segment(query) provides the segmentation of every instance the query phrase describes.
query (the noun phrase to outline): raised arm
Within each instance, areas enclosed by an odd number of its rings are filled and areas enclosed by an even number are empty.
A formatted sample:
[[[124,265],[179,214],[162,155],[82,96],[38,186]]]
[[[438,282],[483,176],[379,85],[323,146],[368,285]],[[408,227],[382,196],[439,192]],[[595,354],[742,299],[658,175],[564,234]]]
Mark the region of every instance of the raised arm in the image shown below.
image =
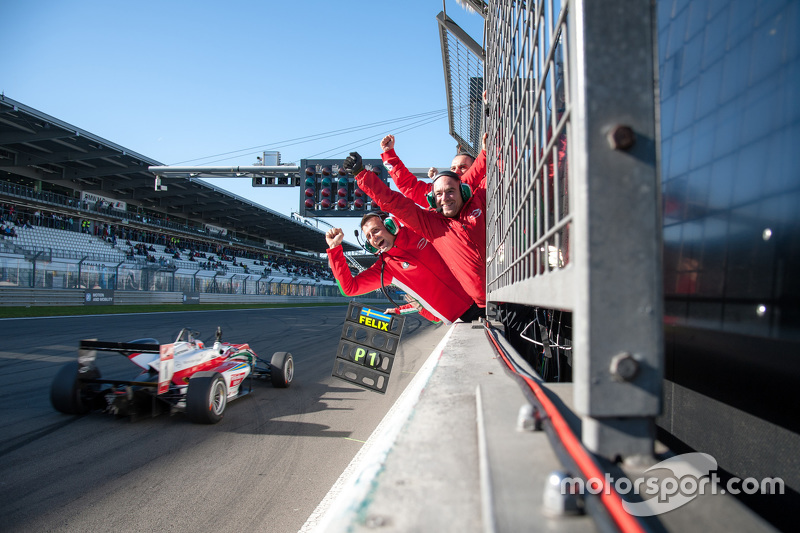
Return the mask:
[[[436,229],[436,219],[440,214],[422,209],[411,200],[402,194],[393,190],[372,172],[364,169],[362,157],[356,152],[351,152],[343,163],[343,168],[355,176],[357,185],[383,210],[391,213],[403,223],[430,241],[437,236]]]
[[[484,133],[482,140],[482,149],[470,168],[461,176],[462,183],[468,184],[473,191],[474,191],[481,187],[485,188],[486,170],[486,141],[488,134]]]
[[[390,213],[404,224],[430,241],[439,236],[441,229],[436,223],[436,218],[441,216],[434,212],[426,210],[417,205],[410,199],[398,192],[392,190],[371,171],[362,171],[356,178],[359,187],[383,210]]]
[[[337,228],[326,231],[326,240],[328,244],[327,253],[330,267],[342,293],[346,296],[355,296],[365,294],[380,288],[380,269],[379,262],[374,263],[371,267],[355,276],[353,276],[345,258],[342,245],[343,233],[341,229]],[[384,277],[384,283],[388,285],[393,278],[388,271]]]
[[[381,146],[383,153],[381,155],[384,165],[388,169],[390,174],[396,185],[402,194],[411,199],[417,204],[427,208],[428,204],[426,197],[427,193],[431,191],[431,184],[419,180],[410,172],[397,155],[394,149],[395,140],[393,135],[387,135],[381,142]]]

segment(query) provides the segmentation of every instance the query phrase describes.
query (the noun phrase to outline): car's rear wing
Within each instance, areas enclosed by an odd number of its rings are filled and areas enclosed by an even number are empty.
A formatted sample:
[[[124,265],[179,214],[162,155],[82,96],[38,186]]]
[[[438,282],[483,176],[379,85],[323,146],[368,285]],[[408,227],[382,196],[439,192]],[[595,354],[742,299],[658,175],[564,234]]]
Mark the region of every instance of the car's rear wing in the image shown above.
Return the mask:
[[[89,350],[112,351],[132,353],[160,353],[160,345],[151,343],[133,343],[117,342],[99,341],[92,339],[90,340],[81,340],[79,346],[79,350]]]
[[[162,394],[168,391],[170,382],[174,373],[174,359],[173,350],[174,344],[132,343],[90,340],[80,340],[78,353],[79,373],[87,372],[89,368],[93,366],[96,359],[97,351],[108,351],[117,352],[127,356],[134,353],[147,353],[160,355],[158,386],[157,394]],[[147,382],[135,382],[139,385],[147,385]],[[110,380],[102,380],[107,382]]]

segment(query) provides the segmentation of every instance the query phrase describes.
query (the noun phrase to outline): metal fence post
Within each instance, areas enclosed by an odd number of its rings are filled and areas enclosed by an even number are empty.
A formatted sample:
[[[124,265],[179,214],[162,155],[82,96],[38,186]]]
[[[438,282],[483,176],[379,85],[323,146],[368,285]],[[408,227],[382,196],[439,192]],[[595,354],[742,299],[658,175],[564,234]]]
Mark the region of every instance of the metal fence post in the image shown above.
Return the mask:
[[[589,450],[610,458],[652,454],[655,416],[660,413],[663,364],[660,204],[660,192],[657,153],[656,100],[657,74],[654,49],[655,13],[650,0],[622,0],[607,2],[577,0],[570,11],[569,26],[575,43],[571,48],[570,64],[574,107],[570,144],[571,177],[581,176],[581,186],[573,188],[576,216],[574,237],[576,276],[575,319],[573,325],[575,353],[574,379],[576,408],[582,416],[582,440]]]

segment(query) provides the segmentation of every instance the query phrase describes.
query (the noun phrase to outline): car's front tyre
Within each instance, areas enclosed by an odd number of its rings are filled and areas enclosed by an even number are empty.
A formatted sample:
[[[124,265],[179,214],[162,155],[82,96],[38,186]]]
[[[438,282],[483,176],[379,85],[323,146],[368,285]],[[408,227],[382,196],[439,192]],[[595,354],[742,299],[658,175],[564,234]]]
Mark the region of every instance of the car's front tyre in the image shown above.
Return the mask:
[[[287,388],[292,383],[294,372],[294,366],[292,354],[288,352],[275,352],[271,358],[270,367],[270,376],[272,385],[277,388]]]
[[[217,372],[199,372],[190,379],[187,390],[186,401],[186,414],[191,421],[197,423],[211,424],[219,422],[223,417],[227,402],[227,387],[223,376]]]

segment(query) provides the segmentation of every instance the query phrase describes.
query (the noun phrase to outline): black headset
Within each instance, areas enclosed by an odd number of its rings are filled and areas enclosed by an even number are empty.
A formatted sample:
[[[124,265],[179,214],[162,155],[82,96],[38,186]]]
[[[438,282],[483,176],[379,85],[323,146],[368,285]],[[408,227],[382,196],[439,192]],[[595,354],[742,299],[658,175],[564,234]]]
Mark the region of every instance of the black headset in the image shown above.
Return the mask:
[[[393,217],[388,214],[384,212],[376,212],[375,216],[379,217],[383,222],[386,228],[389,233],[396,236],[399,231],[399,225]],[[371,245],[365,235],[365,242],[362,244],[365,250],[373,254],[378,254],[379,252],[375,247]]]
[[[443,176],[450,177],[459,181],[462,200],[466,203],[472,196],[472,191],[468,184],[461,183],[460,177],[454,172],[447,170],[437,173],[432,180],[432,185],[439,178]],[[432,188],[432,190],[426,194],[426,198],[430,207],[433,209],[437,209],[435,195]]]

